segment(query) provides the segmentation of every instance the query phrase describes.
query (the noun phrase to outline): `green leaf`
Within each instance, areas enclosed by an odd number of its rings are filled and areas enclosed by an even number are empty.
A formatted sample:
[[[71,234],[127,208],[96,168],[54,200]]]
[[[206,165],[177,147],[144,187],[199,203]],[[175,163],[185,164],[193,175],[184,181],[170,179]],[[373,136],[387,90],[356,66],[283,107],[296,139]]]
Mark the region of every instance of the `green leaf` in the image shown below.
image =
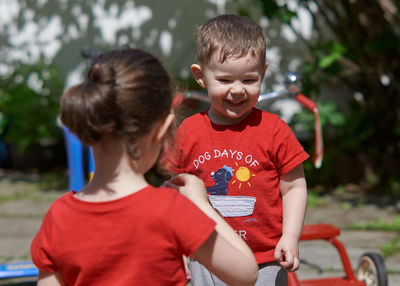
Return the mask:
[[[329,118],[330,124],[334,126],[343,126],[345,123],[345,119],[344,115],[339,113],[334,113],[336,114],[332,114]]]
[[[320,68],[325,69],[332,65],[332,64],[340,58],[341,58],[342,54],[335,52],[321,58],[321,59],[318,64]]]

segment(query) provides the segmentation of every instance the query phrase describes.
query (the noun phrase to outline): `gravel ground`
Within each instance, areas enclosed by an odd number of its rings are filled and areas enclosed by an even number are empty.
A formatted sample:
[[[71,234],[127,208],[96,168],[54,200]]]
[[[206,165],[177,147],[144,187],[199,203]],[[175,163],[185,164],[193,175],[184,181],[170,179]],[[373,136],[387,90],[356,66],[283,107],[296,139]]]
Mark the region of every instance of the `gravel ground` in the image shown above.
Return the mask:
[[[56,198],[64,192],[55,190],[42,192],[38,191],[37,183],[40,179],[38,175],[28,175],[15,172],[6,172],[0,169],[0,263],[23,261],[29,260],[29,248],[31,240],[39,227],[43,216],[51,203]],[[306,217],[306,223],[331,223],[341,228],[340,240],[345,246],[354,269],[357,265],[359,257],[366,252],[380,252],[380,246],[391,241],[395,237],[396,233],[379,231],[361,231],[349,230],[350,226],[357,222],[370,221],[377,218],[392,219],[399,210],[393,202],[375,199],[369,200],[358,194],[345,194],[347,195],[326,197],[326,201],[323,206],[309,208]],[[332,276],[342,276],[343,272],[341,262],[335,249],[327,241],[308,241],[300,243],[300,256],[308,263],[303,263],[297,274],[300,279],[305,279]],[[400,253],[384,259],[389,273],[389,286],[400,285]],[[0,281],[0,285],[10,285],[16,281]],[[317,269],[308,264],[318,265],[324,272],[319,274]],[[12,284],[16,285],[27,285],[25,284]]]

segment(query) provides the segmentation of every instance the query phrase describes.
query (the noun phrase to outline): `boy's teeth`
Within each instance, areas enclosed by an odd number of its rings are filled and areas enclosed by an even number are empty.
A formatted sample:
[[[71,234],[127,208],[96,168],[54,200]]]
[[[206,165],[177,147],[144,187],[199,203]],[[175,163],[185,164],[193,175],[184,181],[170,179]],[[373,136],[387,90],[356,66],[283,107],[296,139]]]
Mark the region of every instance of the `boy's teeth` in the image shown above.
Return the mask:
[[[238,102],[234,101],[227,101],[231,104],[239,104],[243,102],[241,101],[236,101]]]

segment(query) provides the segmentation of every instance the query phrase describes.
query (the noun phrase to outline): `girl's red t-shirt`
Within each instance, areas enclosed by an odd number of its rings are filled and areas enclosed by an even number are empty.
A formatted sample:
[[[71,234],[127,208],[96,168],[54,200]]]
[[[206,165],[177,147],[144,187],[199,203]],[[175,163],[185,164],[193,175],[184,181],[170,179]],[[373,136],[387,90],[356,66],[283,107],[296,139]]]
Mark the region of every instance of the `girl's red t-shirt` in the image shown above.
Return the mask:
[[[46,272],[60,272],[67,285],[97,285],[186,285],[186,276],[182,260],[182,255],[189,256],[201,246],[211,234],[215,227],[215,222],[208,217],[190,201],[175,190],[168,188],[160,188],[148,187],[131,195],[116,200],[105,202],[87,202],[76,199],[72,192],[68,192],[53,203],[46,215],[39,231],[32,242],[31,249],[32,260],[39,269]]]

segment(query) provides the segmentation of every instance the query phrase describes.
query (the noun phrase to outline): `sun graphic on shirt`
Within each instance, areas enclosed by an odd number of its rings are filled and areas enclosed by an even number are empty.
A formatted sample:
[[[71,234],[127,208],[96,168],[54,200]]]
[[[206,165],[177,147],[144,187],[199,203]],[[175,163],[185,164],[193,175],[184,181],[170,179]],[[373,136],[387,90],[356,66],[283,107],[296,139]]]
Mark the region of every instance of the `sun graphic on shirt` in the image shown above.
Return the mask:
[[[256,175],[252,174],[251,174],[250,170],[247,167],[243,166],[238,166],[237,162],[235,162],[235,164],[238,168],[235,170],[233,169],[232,171],[234,172],[236,180],[235,178],[232,182],[232,184],[236,184],[234,183],[238,182],[239,186],[238,185],[239,190],[242,186],[242,183],[247,183],[248,186],[251,187],[251,182],[250,184],[249,180]]]

